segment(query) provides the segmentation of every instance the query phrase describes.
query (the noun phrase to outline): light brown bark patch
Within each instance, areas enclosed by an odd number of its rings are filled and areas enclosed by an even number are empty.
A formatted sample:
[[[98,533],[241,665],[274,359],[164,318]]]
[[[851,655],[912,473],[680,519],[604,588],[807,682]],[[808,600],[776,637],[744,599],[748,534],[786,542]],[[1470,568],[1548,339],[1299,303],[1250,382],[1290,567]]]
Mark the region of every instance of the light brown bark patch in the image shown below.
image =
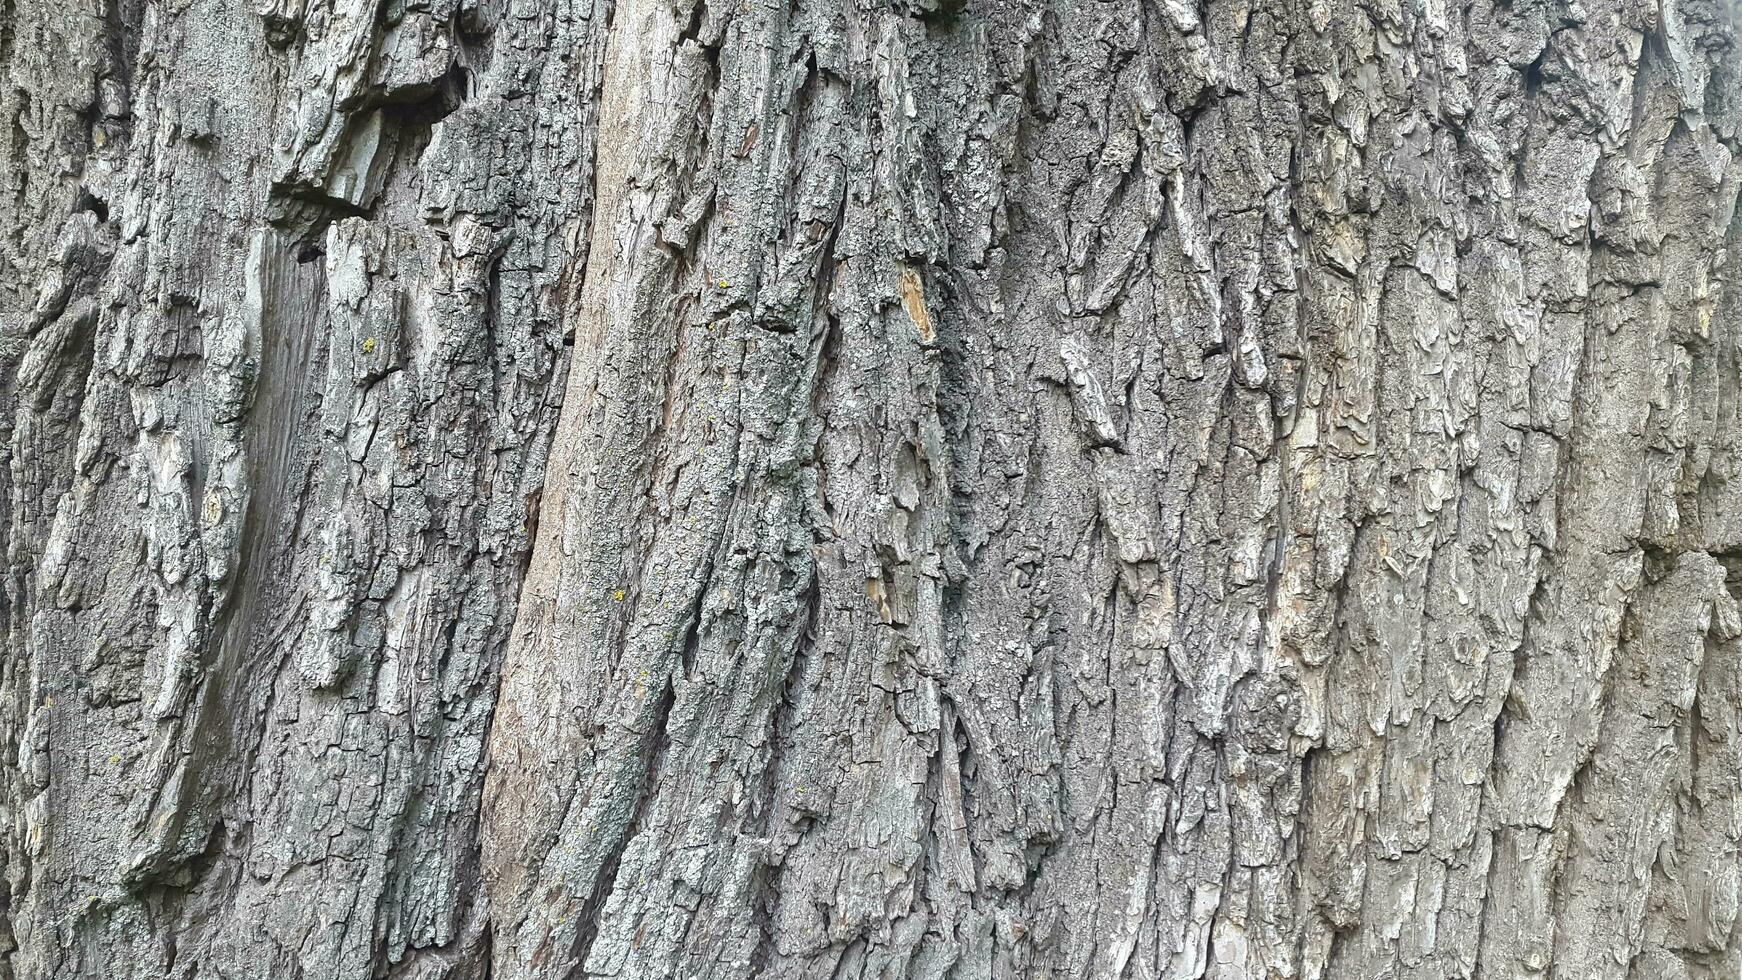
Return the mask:
[[[903,268],[898,279],[898,287],[904,307],[923,344],[931,344],[936,337],[930,314],[925,303],[923,285],[917,272],[910,268]]]

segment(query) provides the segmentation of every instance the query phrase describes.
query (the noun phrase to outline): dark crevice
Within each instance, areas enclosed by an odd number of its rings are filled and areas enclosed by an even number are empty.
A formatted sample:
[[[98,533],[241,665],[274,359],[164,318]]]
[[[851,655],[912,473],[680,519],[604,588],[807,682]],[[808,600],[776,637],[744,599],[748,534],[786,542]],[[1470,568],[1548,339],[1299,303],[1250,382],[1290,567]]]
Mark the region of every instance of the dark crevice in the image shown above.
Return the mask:
[[[1181,145],[1189,150],[1194,144],[1194,137],[1198,122],[1217,101],[1219,95],[1214,89],[1205,88],[1194,101],[1178,109],[1177,116],[1181,129]]]
[[[1718,561],[1725,571],[1725,586],[1730,595],[1735,599],[1742,600],[1742,550],[1723,550],[1712,552],[1712,556]]]
[[[495,32],[497,20],[501,15],[495,8],[495,4],[479,3],[464,7],[456,12],[454,23],[454,35],[464,48],[478,46]]]
[[[99,222],[106,223],[109,219],[109,208],[107,202],[86,187],[81,187],[76,200],[74,208],[75,213],[88,212],[94,214]]]
[[[704,616],[705,602],[713,570],[713,563],[710,558],[703,567],[698,580],[700,584],[696,591],[696,595],[686,618],[683,638],[679,646],[679,664],[681,675],[688,679],[694,675],[696,660],[700,644],[700,633]]]
[[[298,183],[281,182],[272,185],[268,220],[292,239],[291,250],[297,263],[306,264],[326,255],[324,241],[328,227],[336,221],[355,216],[368,217],[373,213],[370,208],[354,205],[347,201],[329,196],[320,188]]]
[[[284,50],[302,42],[306,36],[301,18],[278,12],[270,12],[262,15],[263,32],[267,45],[273,49]]]
[[[704,46],[701,40],[702,31],[706,21],[707,7],[705,0],[696,0],[689,9],[689,18],[686,24],[680,29],[677,40],[679,46],[686,42],[696,43],[700,47]]]
[[[957,757],[958,780],[961,791],[964,834],[970,858],[973,864],[975,882],[983,878],[982,859],[976,847],[975,819],[977,812],[977,790],[978,760],[968,728],[958,708],[953,736]]]
[[[105,120],[119,128],[123,137],[131,131],[131,90],[142,34],[144,0],[109,0],[104,10],[104,33],[107,50],[102,77],[114,83],[115,104],[106,106]]]
[[[428,84],[380,91],[359,110],[359,115],[376,106],[384,112],[384,122],[403,130],[432,126],[451,114],[473,96],[475,83],[472,71],[455,58],[440,78]]]
[[[502,300],[502,264],[507,251],[507,242],[503,240],[497,243],[488,261],[481,316],[482,338],[486,346],[486,359],[491,371],[490,407],[494,411],[502,406],[506,375],[511,368],[511,363],[505,363],[504,348],[501,338]]]
[[[929,8],[920,13],[920,19],[930,28],[935,28],[941,32],[947,33],[955,30],[968,12],[968,0],[931,0]]]
[[[1527,65],[1523,73],[1524,97],[1528,100],[1536,98],[1540,92],[1544,82],[1544,65],[1552,49],[1552,43],[1546,44],[1543,49],[1532,62]]]

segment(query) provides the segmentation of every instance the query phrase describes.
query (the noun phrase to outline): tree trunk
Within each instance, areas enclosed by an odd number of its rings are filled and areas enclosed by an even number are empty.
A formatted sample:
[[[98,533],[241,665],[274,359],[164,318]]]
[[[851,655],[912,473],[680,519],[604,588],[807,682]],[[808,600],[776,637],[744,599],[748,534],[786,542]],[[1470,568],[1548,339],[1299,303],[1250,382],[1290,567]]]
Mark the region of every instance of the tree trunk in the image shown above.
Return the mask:
[[[1742,15],[1736,0],[1122,0],[0,0],[0,491],[5,501],[0,714],[0,978],[534,980],[538,978],[1488,978],[1734,980],[1742,971]]]

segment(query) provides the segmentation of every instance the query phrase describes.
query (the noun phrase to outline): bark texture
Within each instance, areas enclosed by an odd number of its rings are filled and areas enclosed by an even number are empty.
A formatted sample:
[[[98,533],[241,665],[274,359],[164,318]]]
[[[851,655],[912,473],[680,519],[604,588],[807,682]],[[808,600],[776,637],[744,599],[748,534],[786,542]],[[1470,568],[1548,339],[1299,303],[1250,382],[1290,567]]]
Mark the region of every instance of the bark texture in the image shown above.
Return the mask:
[[[1742,961],[1742,6],[1713,0],[0,0],[0,543],[0,978],[525,980],[594,977],[1734,980]]]

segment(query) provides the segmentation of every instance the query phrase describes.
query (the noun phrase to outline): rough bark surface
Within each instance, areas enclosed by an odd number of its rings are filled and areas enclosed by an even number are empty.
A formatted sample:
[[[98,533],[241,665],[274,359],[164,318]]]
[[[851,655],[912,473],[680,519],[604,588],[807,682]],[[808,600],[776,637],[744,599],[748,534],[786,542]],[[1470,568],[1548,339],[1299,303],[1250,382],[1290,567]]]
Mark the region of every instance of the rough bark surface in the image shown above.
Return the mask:
[[[0,978],[521,980],[592,977],[1734,980],[1742,957],[1742,6],[1709,0],[0,0],[0,543]]]

